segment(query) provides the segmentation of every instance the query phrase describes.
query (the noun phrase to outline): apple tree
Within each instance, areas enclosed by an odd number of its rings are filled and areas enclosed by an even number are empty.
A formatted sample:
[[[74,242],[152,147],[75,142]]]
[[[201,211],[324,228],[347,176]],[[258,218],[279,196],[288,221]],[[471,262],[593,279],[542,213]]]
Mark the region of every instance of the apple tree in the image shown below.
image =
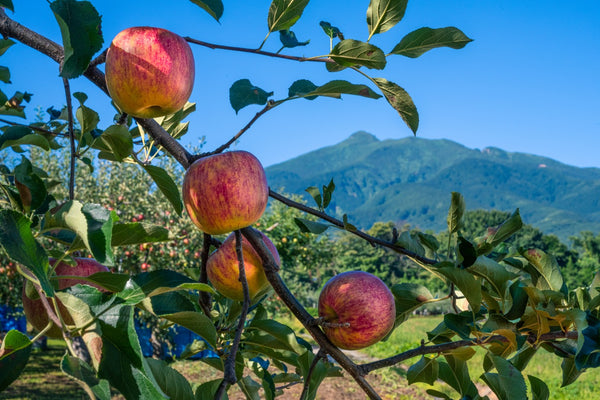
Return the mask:
[[[10,154],[2,168],[2,206],[0,210],[0,242],[16,272],[26,281],[23,301],[37,302],[47,320],[37,337],[57,328],[69,348],[60,368],[79,383],[92,398],[109,399],[112,388],[128,399],[180,398],[184,399],[225,398],[230,386],[237,384],[248,398],[275,398],[286,385],[303,384],[302,399],[314,398],[321,380],[345,371],[372,400],[381,398],[367,380],[372,371],[418,357],[408,372],[408,383],[442,381],[461,399],[484,399],[474,382],[482,380],[501,399],[550,398],[545,382],[522,372],[538,351],[549,351],[562,358],[563,384],[572,384],[583,371],[599,365],[599,275],[586,287],[568,289],[555,258],[539,249],[506,247],[503,243],[523,226],[517,210],[498,226],[489,227],[484,237],[472,238],[463,233],[465,201],[459,193],[450,194],[447,243],[441,243],[419,230],[374,237],[352,225],[352,216],[334,217],[327,211],[336,186],[320,182],[308,189],[315,206],[303,204],[269,188],[260,161],[247,152],[228,149],[262,117],[281,104],[323,97],[360,96],[366,100],[384,98],[415,134],[420,123],[416,107],[405,89],[379,74],[396,55],[414,58],[438,47],[462,48],[472,40],[455,27],[423,27],[407,34],[387,53],[372,42],[403,20],[408,0],[372,0],[365,5],[368,38],[350,38],[326,21],[319,22],[326,35],[324,55],[311,57],[284,54],[280,51],[303,45],[291,29],[301,16],[309,0],[273,0],[267,12],[267,38],[254,49],[217,44],[150,27],[125,30],[103,51],[102,20],[91,1],[56,0],[49,3],[48,15],[58,23],[62,36],[61,45],[18,23],[21,4],[0,0],[0,55],[14,46],[26,46],[55,60],[64,89],[65,109],[49,111],[48,117],[29,124],[25,112],[36,88],[0,94],[0,149]],[[332,229],[343,230],[374,246],[389,249],[410,259],[415,265],[445,283],[446,295],[435,298],[426,286],[399,282],[390,286],[362,270],[334,276],[324,288],[331,288],[343,277],[353,289],[320,296],[318,315],[310,314],[279,273],[294,263],[293,257],[280,258],[266,232],[254,229],[269,200],[309,215],[295,218],[298,231],[318,235]],[[288,95],[276,100],[242,76],[230,86],[229,99],[234,110],[262,104],[254,118],[218,148],[205,152],[189,152],[179,140],[189,129],[185,120],[197,108],[187,101],[196,68],[188,46],[200,46],[306,63],[320,63],[330,72],[351,71],[362,84],[339,79],[320,85],[303,78],[290,83]],[[89,255],[99,263],[113,269],[124,246],[159,246],[178,236],[163,225],[118,218],[120,209],[137,203],[121,197],[108,208],[75,186],[77,171],[88,169],[90,185],[106,185],[106,177],[91,170],[105,160],[118,166],[135,165],[170,203],[172,213],[188,215],[203,239],[197,268],[172,268],[170,261],[151,269],[91,273],[82,271],[81,256]],[[205,339],[188,345],[186,355],[207,349],[214,355],[201,360],[222,373],[221,378],[206,382],[190,382],[162,361],[143,357],[134,325],[135,310],[142,310],[168,323],[183,326]],[[339,348],[359,348],[386,337],[420,307],[449,299],[454,312],[441,316],[439,325],[414,349],[368,363],[357,362]],[[9,331],[0,348],[0,391],[17,378],[30,357],[32,339],[17,331]],[[33,156],[32,147],[52,154],[64,147],[70,153],[62,181],[52,182]],[[276,295],[310,334],[312,343],[272,317],[263,302]],[[101,126],[98,113],[85,104],[89,96],[102,96],[117,109],[113,125]],[[481,376],[472,376],[467,362],[476,346],[486,352]],[[186,170],[182,189],[159,159],[173,159]],[[219,21],[224,7],[220,0],[192,1]],[[94,93],[71,92],[71,79],[83,76],[98,88]],[[282,48],[276,52],[262,50],[278,31]],[[12,65],[0,68],[0,80],[9,84]],[[82,357],[75,342],[84,343],[90,357]],[[430,388],[430,395],[450,399],[449,395]],[[58,264],[71,266],[67,273],[58,273]],[[119,18],[118,10],[101,18]],[[224,242],[212,236],[229,234]],[[65,279],[80,282],[66,287]]]

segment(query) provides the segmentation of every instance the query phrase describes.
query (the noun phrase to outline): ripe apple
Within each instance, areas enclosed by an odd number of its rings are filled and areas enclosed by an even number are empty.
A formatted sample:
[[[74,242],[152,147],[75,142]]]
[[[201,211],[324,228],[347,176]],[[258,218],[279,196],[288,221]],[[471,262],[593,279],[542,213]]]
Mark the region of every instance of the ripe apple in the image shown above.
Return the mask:
[[[76,265],[72,267],[66,263],[62,262],[57,265],[54,270],[55,274],[60,277],[65,275],[86,277],[98,272],[109,272],[108,268],[92,259],[86,258],[75,258]],[[36,330],[40,331],[46,327],[49,321],[49,318],[40,298],[32,299],[26,294],[26,283],[23,287],[22,298],[23,306],[25,315],[28,321]],[[71,278],[58,279],[58,289],[62,290],[78,284],[85,284],[96,287],[102,291],[106,290],[94,284],[81,279]],[[52,338],[62,338],[62,330],[57,326],[53,326],[45,335]],[[62,316],[67,324],[73,324],[73,320],[69,315],[67,309],[59,302],[59,308]],[[50,258],[50,265],[54,265],[56,259]]]
[[[236,243],[235,234],[231,233],[226,239],[220,247],[209,256],[207,263],[207,272],[208,278],[217,291],[226,297],[239,301],[244,301],[243,288],[239,278],[239,264],[236,251]],[[260,257],[252,245],[242,235],[242,253],[244,261],[244,269],[251,299],[258,293],[267,287],[269,283],[264,272],[262,261]],[[280,265],[280,257],[274,245],[268,237],[261,232],[262,239],[267,247],[271,252],[277,264]]]
[[[201,230],[208,234],[215,235],[226,233],[249,226],[258,220],[266,209],[268,198],[268,187],[265,172],[258,159],[250,153],[245,151],[230,151],[225,153],[209,156],[196,160],[188,169],[185,174],[182,191],[184,204],[191,219]]]
[[[181,109],[189,98],[194,84],[195,66],[191,48],[183,38],[167,30],[153,27],[133,27],[121,31],[113,40],[107,52],[105,70],[107,88],[114,103],[123,111],[135,117],[152,118],[171,114]]]
[[[330,279],[324,286],[318,300],[318,315],[324,320],[323,331],[333,344],[343,349],[351,350],[360,349],[372,345],[385,337],[394,326],[395,318],[395,299],[389,288],[377,277],[369,273],[361,271],[348,271],[337,275]]]

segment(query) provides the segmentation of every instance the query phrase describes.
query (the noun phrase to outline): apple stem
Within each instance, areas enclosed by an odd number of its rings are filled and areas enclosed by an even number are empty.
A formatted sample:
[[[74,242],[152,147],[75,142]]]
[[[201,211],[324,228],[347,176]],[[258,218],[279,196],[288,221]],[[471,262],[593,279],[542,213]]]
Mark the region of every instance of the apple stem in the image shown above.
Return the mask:
[[[348,328],[352,325],[348,322],[329,322],[324,319],[324,318],[321,317],[317,319],[317,324],[323,327],[328,328]]]

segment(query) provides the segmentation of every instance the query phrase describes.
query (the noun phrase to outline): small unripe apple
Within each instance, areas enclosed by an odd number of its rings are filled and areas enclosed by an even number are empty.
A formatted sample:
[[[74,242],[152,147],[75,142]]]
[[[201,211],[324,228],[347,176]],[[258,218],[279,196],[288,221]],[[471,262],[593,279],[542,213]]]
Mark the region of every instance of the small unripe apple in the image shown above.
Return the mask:
[[[133,27],[121,31],[113,40],[107,52],[105,70],[107,88],[112,99],[119,109],[135,117],[153,118],[174,113],[182,108],[189,98],[192,91],[195,74],[195,66],[191,48],[183,38],[167,30],[153,27]]]
[[[189,167],[185,174],[182,191],[184,204],[191,219],[203,232],[213,235],[223,234],[252,225],[261,217],[267,206],[269,190],[264,169],[257,158],[249,152],[243,151],[230,151],[225,153],[204,157],[197,160]]]
[[[354,350],[367,347],[383,339],[394,326],[395,318],[395,302],[394,297],[389,288],[377,277],[369,273],[361,271],[349,271],[336,275],[325,284],[319,297],[318,306],[319,317],[324,320],[323,331],[332,343],[342,349]]]
[[[243,288],[242,284],[239,280],[239,264],[236,249],[236,243],[235,234],[231,233],[226,239],[220,247],[209,256],[207,263],[207,271],[208,279],[218,292],[227,297],[234,300],[240,301],[244,300]],[[255,296],[269,285],[263,267],[262,260],[252,245],[242,235],[242,252],[244,263],[244,269],[249,289],[250,299],[254,298]],[[274,245],[268,237],[261,233],[261,236],[265,244],[272,254],[277,264],[280,265],[280,260],[279,255]]]
[[[73,267],[66,263],[62,262],[57,265],[54,271],[57,276],[79,276],[86,277],[98,272],[109,272],[108,268],[92,259],[86,258],[75,258],[76,263]],[[26,290],[27,284],[23,285],[22,299],[24,312],[28,322],[37,330],[40,331],[48,325],[49,319],[48,315],[43,305],[42,301],[39,297],[34,299],[28,297]],[[84,280],[73,278],[58,279],[58,290],[66,289],[77,284],[84,284],[96,287],[104,292],[104,289],[94,284]],[[65,323],[70,324],[74,323],[67,310],[57,298],[59,305],[59,309],[64,319]],[[54,325],[45,335],[52,338],[62,338],[62,331],[58,326]],[[50,265],[54,265],[56,260],[51,258]],[[47,300],[52,304],[50,299]]]

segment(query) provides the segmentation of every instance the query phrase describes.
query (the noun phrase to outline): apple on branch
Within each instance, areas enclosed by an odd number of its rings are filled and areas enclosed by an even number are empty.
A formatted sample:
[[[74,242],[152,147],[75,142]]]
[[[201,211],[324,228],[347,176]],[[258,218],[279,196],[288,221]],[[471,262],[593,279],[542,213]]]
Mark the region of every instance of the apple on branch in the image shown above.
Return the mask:
[[[383,339],[393,328],[395,321],[395,300],[393,294],[383,281],[374,275],[363,271],[349,271],[339,274],[327,281],[320,294],[318,304],[318,312],[324,332],[331,342],[341,349],[354,350],[367,347]]]
[[[231,233],[217,250],[210,255],[207,261],[207,271],[208,279],[218,292],[224,296],[234,300],[240,301],[244,301],[243,288],[242,284],[239,280],[239,264],[236,251],[236,243],[235,234]],[[260,256],[246,238],[242,236],[242,252],[244,263],[244,269],[251,299],[268,287],[269,283],[265,274]],[[272,254],[278,266],[280,264],[280,257],[272,241],[265,235],[261,232],[261,236],[266,246]]]
[[[54,270],[55,274],[59,277],[58,282],[58,289],[63,290],[78,284],[84,284],[96,287],[102,291],[106,290],[98,286],[83,279],[71,278],[66,278],[60,279],[60,276],[78,276],[85,277],[100,272],[109,272],[108,268],[95,260],[87,258],[75,258],[76,266],[71,266],[64,262],[59,263]],[[43,305],[42,301],[37,295],[37,291],[26,282],[23,286],[22,299],[24,312],[27,320],[36,330],[41,331],[48,325],[49,317]],[[46,332],[46,336],[53,338],[62,338],[62,330],[55,325]],[[73,324],[73,321],[65,307],[58,301],[60,312],[67,324]],[[57,260],[50,258],[50,265],[54,265]],[[27,288],[28,287],[34,290],[29,294]]]
[[[250,153],[245,151],[230,151],[225,153],[212,155],[198,159],[187,170],[184,177],[182,192],[185,207],[192,221],[204,232],[211,235],[217,235],[226,233],[252,225],[261,217],[267,206],[269,190],[264,169],[258,159]]]
[[[119,109],[135,117],[153,118],[174,113],[183,107],[191,95],[195,74],[194,58],[190,47],[184,39],[176,34],[164,29],[152,27],[133,27],[121,31],[113,40],[107,52],[105,69],[106,83],[110,96]]]

